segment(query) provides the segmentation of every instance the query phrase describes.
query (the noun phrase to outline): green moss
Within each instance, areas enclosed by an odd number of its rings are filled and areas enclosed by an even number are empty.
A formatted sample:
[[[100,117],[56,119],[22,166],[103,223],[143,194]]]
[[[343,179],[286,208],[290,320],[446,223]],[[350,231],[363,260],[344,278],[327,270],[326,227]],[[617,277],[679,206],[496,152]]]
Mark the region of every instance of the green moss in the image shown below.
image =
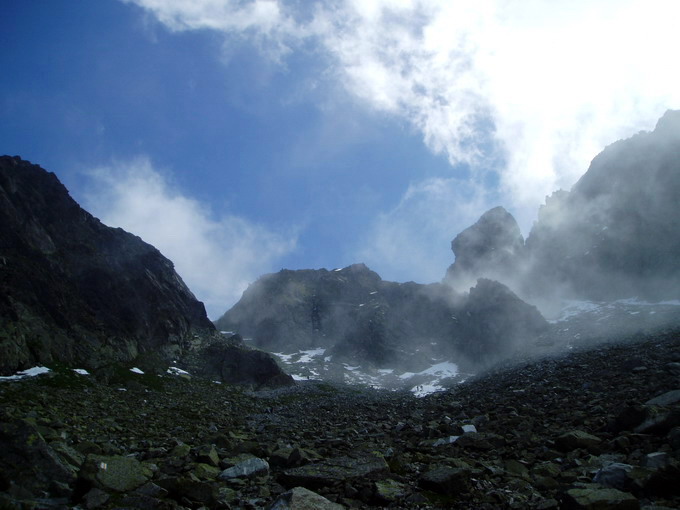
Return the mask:
[[[64,389],[78,389],[87,387],[91,387],[93,383],[89,376],[84,376],[77,373],[70,367],[64,364],[57,362],[53,362],[46,366],[52,371],[46,376],[41,376],[36,379],[36,383],[40,386]]]
[[[132,388],[138,387],[160,391],[164,390],[164,383],[163,378],[152,373],[147,373],[139,374],[131,371],[131,367],[118,364],[108,367],[110,375],[108,381],[110,385],[117,385]]]

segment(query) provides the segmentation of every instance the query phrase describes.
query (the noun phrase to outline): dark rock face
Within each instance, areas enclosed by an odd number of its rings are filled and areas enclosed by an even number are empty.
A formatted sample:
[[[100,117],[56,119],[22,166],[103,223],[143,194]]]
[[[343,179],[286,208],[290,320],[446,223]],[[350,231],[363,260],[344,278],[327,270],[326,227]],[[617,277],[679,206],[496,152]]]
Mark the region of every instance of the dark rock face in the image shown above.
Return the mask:
[[[535,282],[528,282],[528,291],[539,295],[546,286],[562,287],[576,295],[596,299],[605,299],[638,295],[654,297],[677,297],[680,279],[680,215],[676,212],[680,198],[680,112],[668,111],[658,123],[656,129],[650,133],[643,132],[629,139],[612,144],[594,159],[589,169],[568,193],[562,192],[553,195],[539,213],[539,219],[527,240],[527,249]]]
[[[450,245],[456,258],[455,262],[448,269],[445,281],[456,289],[465,290],[474,285],[478,278],[487,278],[497,280],[507,280],[503,276],[514,271],[515,262],[524,249],[524,241],[517,223],[513,216],[500,206],[485,212],[476,223],[456,236]]]
[[[652,299],[677,298],[680,280],[680,215],[676,212],[680,198],[680,111],[669,111],[662,118],[653,132],[642,132],[629,139],[613,143],[594,159],[589,169],[569,192],[561,190],[548,197],[524,246],[512,216],[497,208],[485,213],[479,221],[454,239],[453,246],[456,260],[444,280],[461,290],[472,278],[489,277],[502,281],[531,301],[555,296],[602,300],[639,296]]]
[[[520,348],[527,339],[533,339],[547,330],[547,323],[536,308],[527,304],[519,298],[507,287],[495,281],[484,279],[480,279],[470,291],[469,296],[460,313],[461,338],[466,340],[459,342],[459,348],[463,354],[476,363],[489,363],[509,355],[516,349]]]
[[[235,335],[226,340],[222,338],[209,342],[202,348],[186,357],[185,362],[191,373],[215,380],[230,383],[249,384],[258,387],[274,387],[294,384],[292,377],[284,373],[269,353],[246,347],[240,336]]]
[[[174,270],[173,264],[156,249],[139,238],[122,230],[107,227],[80,207],[71,197],[55,175],[19,158],[0,157],[0,373],[6,374],[37,364],[58,361],[94,369],[113,362],[179,359],[182,355],[198,348],[209,339],[220,337],[206,315],[203,304],[197,300]]]
[[[0,344],[0,370],[4,373],[53,360],[82,362],[85,366],[94,367],[112,359],[130,360],[145,352],[163,351],[168,355],[178,354],[195,335],[214,332],[214,328],[207,318],[202,303],[198,302],[173,269],[173,265],[152,246],[123,230],[106,227],[79,206],[71,197],[55,175],[18,158],[2,157],[0,161],[0,292],[0,314],[3,323]]]
[[[431,357],[461,354],[474,363],[484,363],[507,354],[543,330],[546,324],[536,309],[524,303],[505,287],[495,282],[483,281],[466,296],[453,293],[448,286],[440,284],[422,285],[411,282],[402,284],[385,281],[361,263],[339,270],[318,270],[284,271],[263,276],[246,290],[241,300],[215,323],[220,330],[237,331],[259,347],[275,352],[322,347],[327,349],[326,354],[350,362],[370,363],[376,366],[399,366],[406,362],[414,365]]]

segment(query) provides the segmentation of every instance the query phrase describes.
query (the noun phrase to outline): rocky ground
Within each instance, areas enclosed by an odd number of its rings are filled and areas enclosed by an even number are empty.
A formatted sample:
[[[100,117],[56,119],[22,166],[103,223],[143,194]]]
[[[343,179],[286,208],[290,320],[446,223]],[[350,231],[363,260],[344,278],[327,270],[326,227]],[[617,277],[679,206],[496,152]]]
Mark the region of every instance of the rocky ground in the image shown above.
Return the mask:
[[[576,348],[561,357],[515,362],[463,383],[453,390],[418,399],[406,392],[391,392],[305,381],[292,388],[257,392],[182,376],[137,374],[122,369],[105,382],[61,366],[33,379],[0,382],[0,508],[278,508],[582,508],[595,509],[680,508],[680,330],[674,329],[589,348]]]

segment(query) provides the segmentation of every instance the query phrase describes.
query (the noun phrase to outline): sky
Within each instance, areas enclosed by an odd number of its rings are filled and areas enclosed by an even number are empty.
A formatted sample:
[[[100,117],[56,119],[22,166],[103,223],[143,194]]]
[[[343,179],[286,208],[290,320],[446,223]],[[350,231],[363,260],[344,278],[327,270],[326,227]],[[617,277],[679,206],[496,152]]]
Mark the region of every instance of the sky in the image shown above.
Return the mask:
[[[389,281],[439,282],[454,259],[449,241],[487,210],[500,204],[514,214],[526,236],[545,197],[557,189],[569,189],[606,145],[653,127],[667,108],[680,108],[680,66],[675,65],[680,41],[680,4],[675,0],[96,0],[2,0],[4,22],[0,43],[0,154],[18,155],[57,174],[74,198],[107,225],[122,227],[157,247],[169,259],[214,320],[233,305],[248,285],[262,274],[282,269],[337,268],[362,261]]]

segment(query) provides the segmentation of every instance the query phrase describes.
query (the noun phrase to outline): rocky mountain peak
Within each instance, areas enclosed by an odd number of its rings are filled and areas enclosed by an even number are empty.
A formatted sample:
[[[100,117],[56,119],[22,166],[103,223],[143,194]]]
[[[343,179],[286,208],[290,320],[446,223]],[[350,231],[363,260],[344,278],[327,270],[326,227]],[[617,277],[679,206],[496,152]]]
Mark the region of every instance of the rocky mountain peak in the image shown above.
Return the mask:
[[[678,298],[680,271],[677,262],[680,258],[680,217],[677,213],[680,191],[680,111],[668,111],[658,122],[654,132],[643,132],[610,145],[594,158],[588,170],[569,191],[559,190],[547,198],[525,243],[514,220],[506,211],[496,208],[484,214],[479,221],[459,234],[451,244],[457,258],[446,274],[445,281],[460,291],[466,289],[478,278],[491,278],[505,283],[529,301],[547,303],[563,298],[605,300],[640,296],[650,299]]]
[[[203,304],[197,300],[175,271],[172,263],[155,248],[130,233],[104,225],[77,204],[55,175],[18,157],[2,156],[0,160],[0,374],[7,374],[39,364],[59,362],[96,370],[114,363],[134,363],[154,366],[180,359],[207,345],[221,345],[225,355],[243,359],[253,356],[235,342],[223,342],[206,314]]]
[[[452,250],[456,258],[454,263],[448,270],[444,281],[459,290],[467,290],[478,278],[483,277],[498,279],[499,268],[504,272],[509,271],[515,257],[521,253],[524,243],[519,226],[514,218],[507,210],[499,206],[484,213],[477,222],[463,231],[454,238],[451,244]]]
[[[657,123],[654,132],[662,135],[671,137],[676,139],[680,138],[680,110],[667,110]]]

